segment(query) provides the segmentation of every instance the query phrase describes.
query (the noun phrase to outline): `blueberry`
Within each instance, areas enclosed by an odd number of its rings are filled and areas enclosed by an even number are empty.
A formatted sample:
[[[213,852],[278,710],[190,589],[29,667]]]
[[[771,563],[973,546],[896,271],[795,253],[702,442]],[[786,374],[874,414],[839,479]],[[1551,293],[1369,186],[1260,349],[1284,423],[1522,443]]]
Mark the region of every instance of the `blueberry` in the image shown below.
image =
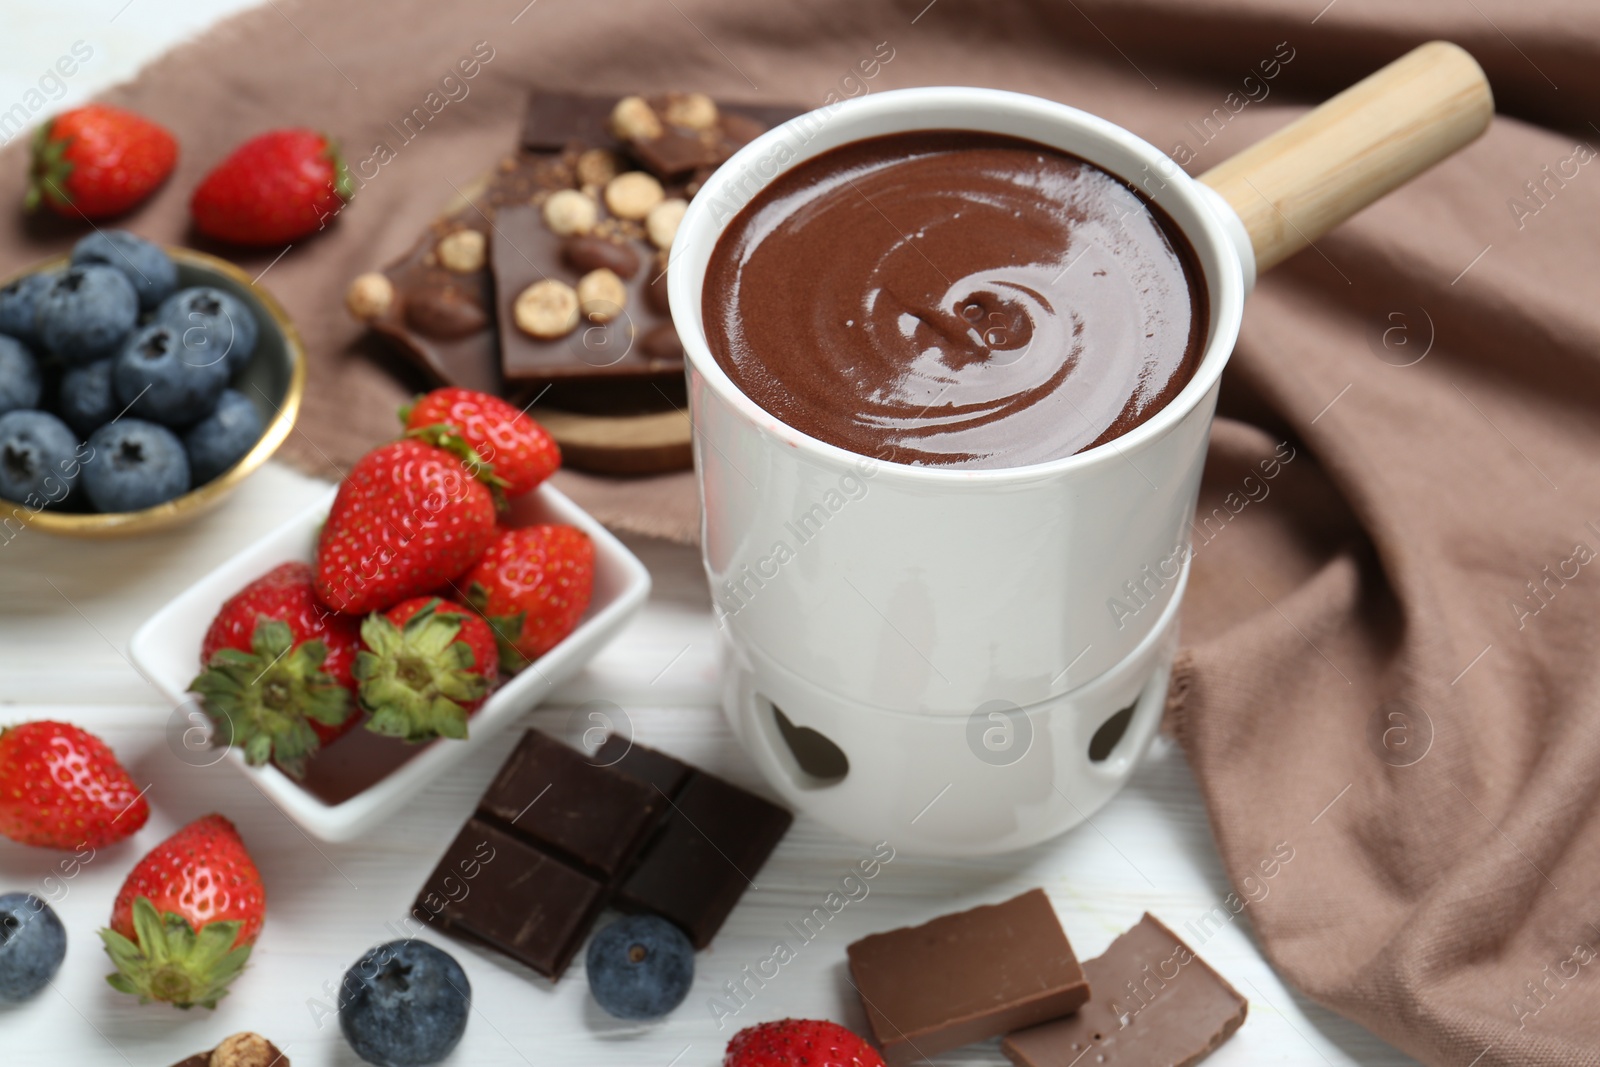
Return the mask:
[[[229,389],[223,392],[212,414],[197,424],[184,435],[184,444],[188,453],[193,483],[197,486],[208,482],[238,462],[260,438],[263,428],[261,417],[254,404],[240,392]]]
[[[38,272],[21,277],[0,288],[0,332],[28,343],[36,342],[35,326],[38,298],[50,285],[56,276],[55,272]]]
[[[95,431],[88,441],[90,454],[83,468],[83,481],[90,502],[99,512],[131,512],[151,507],[186,493],[190,485],[189,465],[181,441],[166,427],[132,418],[122,418]]]
[[[57,406],[59,416],[81,437],[86,438],[96,429],[116,416],[122,408],[116,398],[112,379],[115,360],[105,359],[84,366],[68,369],[61,378]]]
[[[54,415],[40,411],[18,410],[0,416],[0,497],[36,508],[43,508],[64,500],[77,482],[84,464],[80,459],[78,440],[66,424]]]
[[[66,952],[66,934],[62,923],[52,908],[42,900],[28,893],[12,892],[0,896],[0,1002],[19,1002],[36,994],[48,984],[60,968]]]
[[[140,310],[151,311],[178,289],[177,266],[162,248],[150,241],[123,230],[108,230],[91,233],[80,240],[72,250],[71,261],[72,265],[95,264],[109,266],[121,272],[132,284],[137,294]]]
[[[25,345],[11,337],[0,334],[0,415],[15,410],[37,407],[42,391],[42,383],[38,365],[32,354]]]
[[[455,959],[429,943],[413,940],[397,940],[373,948],[344,975],[339,998],[339,1021],[344,1036],[360,1059],[380,1067],[419,1067],[443,1060],[456,1046],[464,1032],[471,1003],[471,984]]]
[[[122,273],[111,267],[93,264],[72,267],[58,274],[37,298],[35,336],[40,344],[70,365],[81,365],[112,353],[134,327],[138,316],[138,299],[132,285]]]
[[[674,924],[653,915],[635,915],[613,922],[594,935],[587,949],[586,968],[591,992],[600,1007],[617,1018],[646,1021],[666,1015],[683,1002],[692,984],[695,969],[693,947],[687,936]]]
[[[169,426],[187,426],[207,417],[213,410],[228,381],[228,372],[224,362],[195,357],[195,352],[184,348],[177,329],[163,325],[150,325],[142,328],[130,338],[116,359],[113,371],[113,382],[117,398],[133,415]]]
[[[170,326],[179,331],[193,362],[225,359],[230,373],[235,373],[247,363],[256,348],[259,332],[258,323],[249,308],[234,295],[213,287],[195,287],[180,291],[163,302],[150,321]],[[202,355],[208,349],[215,354]]]

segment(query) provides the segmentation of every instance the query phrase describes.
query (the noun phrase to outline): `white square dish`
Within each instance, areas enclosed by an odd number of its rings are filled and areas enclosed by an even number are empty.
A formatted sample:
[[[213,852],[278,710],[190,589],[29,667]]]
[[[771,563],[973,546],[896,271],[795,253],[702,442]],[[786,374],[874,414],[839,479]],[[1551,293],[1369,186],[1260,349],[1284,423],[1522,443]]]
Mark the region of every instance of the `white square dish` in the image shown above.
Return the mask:
[[[585,532],[596,546],[593,599],[575,631],[533,664],[505,681],[470,718],[468,740],[439,739],[423,744],[417,754],[356,795],[335,804],[327,803],[273,766],[249,767],[237,748],[224,755],[307,833],[328,842],[348,842],[399,811],[407,799],[510,725],[578,671],[606,644],[644,603],[652,584],[647,569],[632,553],[595,520],[555,488],[545,485],[513,502],[502,523],[519,527],[542,522],[570,524]],[[199,705],[187,688],[200,669],[199,652],[205,631],[225,600],[251,581],[282,562],[312,561],[317,533],[338,490],[330,489],[326,496],[203,577],[146,621],[130,639],[129,656],[138,670],[177,707]]]

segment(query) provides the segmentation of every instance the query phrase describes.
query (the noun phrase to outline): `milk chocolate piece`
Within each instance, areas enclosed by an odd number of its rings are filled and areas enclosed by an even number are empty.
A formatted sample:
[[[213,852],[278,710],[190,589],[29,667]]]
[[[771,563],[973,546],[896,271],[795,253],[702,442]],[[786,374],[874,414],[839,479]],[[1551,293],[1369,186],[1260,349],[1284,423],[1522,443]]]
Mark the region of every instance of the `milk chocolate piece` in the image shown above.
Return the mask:
[[[1146,912],[1139,923],[1115,940],[1105,953],[1083,964],[1093,992],[1090,1000],[1074,1015],[1009,1035],[1002,1044],[1003,1053],[1019,1067],[1067,1067],[1080,1063],[1189,1067],[1207,1057],[1244,1023],[1249,1003],[1163,924]]]
[[[937,918],[923,925],[872,935],[848,946],[851,976],[863,1003],[875,1039],[889,1067],[901,1067],[928,1056],[1051,1020],[1074,1011],[1090,997],[1088,984],[1047,896],[1038,888],[1007,901]]]
[[[789,812],[666,755],[613,736],[591,757],[539,732],[527,731],[418,895],[412,914],[448,932],[501,951],[549,978],[558,978],[581,946],[599,911],[607,905],[659,915],[681,925],[699,948],[706,946],[791,822]]]

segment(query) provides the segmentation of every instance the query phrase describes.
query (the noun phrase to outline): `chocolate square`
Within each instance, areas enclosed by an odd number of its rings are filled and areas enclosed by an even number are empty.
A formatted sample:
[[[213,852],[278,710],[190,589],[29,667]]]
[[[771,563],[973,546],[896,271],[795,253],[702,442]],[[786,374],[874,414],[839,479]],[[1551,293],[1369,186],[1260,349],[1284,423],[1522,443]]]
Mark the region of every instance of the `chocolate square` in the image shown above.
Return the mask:
[[[612,733],[591,758],[593,762],[601,766],[611,767],[651,786],[668,797],[676,795],[694,771],[691,767],[663,753],[633,743],[622,735]]]
[[[575,142],[588,147],[608,147],[615,143],[608,129],[610,115],[615,103],[613,98],[576,93],[535,90],[530,94],[521,137],[522,148],[532,151],[558,151]]]
[[[685,931],[698,949],[707,946],[792,822],[791,813],[709,774],[697,773],[675,798],[665,825],[621,887],[617,902],[624,909],[650,912],[669,919]]]
[[[1019,1067],[1068,1067],[1081,1061],[1114,1064],[1158,1064],[1191,1067],[1215,1050],[1244,1023],[1249,1003],[1163,924],[1146,912],[1140,922],[1115,940],[1105,953],[1083,964],[1094,995],[1074,1015],[1009,1035],[1002,1044],[1002,1052]]]
[[[641,837],[654,825],[668,801],[652,786],[590,759],[585,754],[545,734],[530,731],[525,734],[481,800],[479,811],[495,817],[541,844],[607,876],[618,874],[624,860],[635,852]]]
[[[678,923],[699,948],[708,944],[793,819],[781,808],[669,756],[613,735],[592,758],[534,730],[525,733],[419,894],[412,914],[452,934],[493,947],[555,980],[581,946],[599,911],[608,904],[651,912]]]
[[[920,926],[894,930],[861,939],[847,947],[851,975],[886,1063],[894,1067],[914,1063],[922,1058],[1056,1018],[1074,1011],[1089,998],[1089,986],[1045,892],[1035,889],[1010,900],[936,918]]]
[[[475,816],[468,821],[421,891],[413,914],[426,919],[430,915],[449,932],[465,935],[500,950],[549,978],[557,979],[577,952],[603,902],[604,884]]]

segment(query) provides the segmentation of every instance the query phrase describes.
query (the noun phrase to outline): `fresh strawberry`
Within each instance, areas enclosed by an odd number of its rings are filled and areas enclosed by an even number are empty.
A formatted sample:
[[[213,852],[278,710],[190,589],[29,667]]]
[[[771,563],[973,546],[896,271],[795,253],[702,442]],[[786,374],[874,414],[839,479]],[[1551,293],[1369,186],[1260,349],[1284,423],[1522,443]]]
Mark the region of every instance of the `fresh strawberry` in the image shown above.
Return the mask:
[[[878,1052],[861,1037],[836,1023],[825,1021],[786,1019],[759,1024],[739,1031],[728,1042],[723,1067],[884,1067],[884,1061]]]
[[[123,884],[113,907],[110,929],[100,931],[106,949],[118,969],[107,981],[119,991],[188,1008],[196,1004],[214,1008],[245,964],[265,918],[265,896],[261,877],[231,821],[214,813],[190,823],[157,846],[136,865]]]
[[[405,599],[446,587],[475,562],[494,537],[495,502],[489,487],[468,474],[458,456],[420,440],[403,439],[378,447],[358,461],[341,484],[320,537],[316,555],[315,586],[321,601],[336,610],[357,615],[386,609]]]
[[[243,143],[200,182],[191,199],[191,212],[198,229],[209,236],[241,244],[276,245],[296,240],[322,229],[352,197],[355,187],[335,144],[319,132],[307,129],[284,129],[267,132]]]
[[[97,219],[122,214],[148,197],[172,172],[177,156],[177,142],[168,130],[133,112],[103,104],[91,104],[64,112],[40,125],[34,135],[30,181],[24,203],[27,210],[34,211],[41,202],[65,217]]]
[[[240,746],[249,764],[260,765],[271,759],[290,776],[303,778],[306,758],[354,728],[360,721],[352,699],[354,659],[361,645],[357,619],[331,611],[316,598],[309,564],[290,561],[251,582],[223,604],[204,637],[201,652],[202,672],[189,686],[202,697],[222,744]]]
[[[404,601],[383,614],[374,613],[360,624],[365,647],[357,656],[355,670],[363,706],[372,714],[366,727],[373,732],[414,742],[436,737],[467,738],[467,717],[480,706],[498,676],[496,640],[488,625],[468,609],[434,597],[418,597]]]
[[[70,724],[37,720],[0,731],[0,835],[25,844],[60,849],[101,848],[127,838],[143,827],[149,816],[148,804],[108,746],[96,736]]]
[[[468,602],[487,618],[500,643],[500,664],[508,672],[514,672],[545,653],[573,631],[590,601],[594,574],[594,546],[587,535],[573,527],[562,525],[538,525],[504,530],[460,581]]]
[[[528,492],[551,475],[560,466],[560,450],[553,438],[532,417],[498,397],[462,388],[446,386],[424,395],[402,410],[401,417],[407,431],[419,431],[435,425],[449,425],[505,483],[505,494],[511,498]]]

